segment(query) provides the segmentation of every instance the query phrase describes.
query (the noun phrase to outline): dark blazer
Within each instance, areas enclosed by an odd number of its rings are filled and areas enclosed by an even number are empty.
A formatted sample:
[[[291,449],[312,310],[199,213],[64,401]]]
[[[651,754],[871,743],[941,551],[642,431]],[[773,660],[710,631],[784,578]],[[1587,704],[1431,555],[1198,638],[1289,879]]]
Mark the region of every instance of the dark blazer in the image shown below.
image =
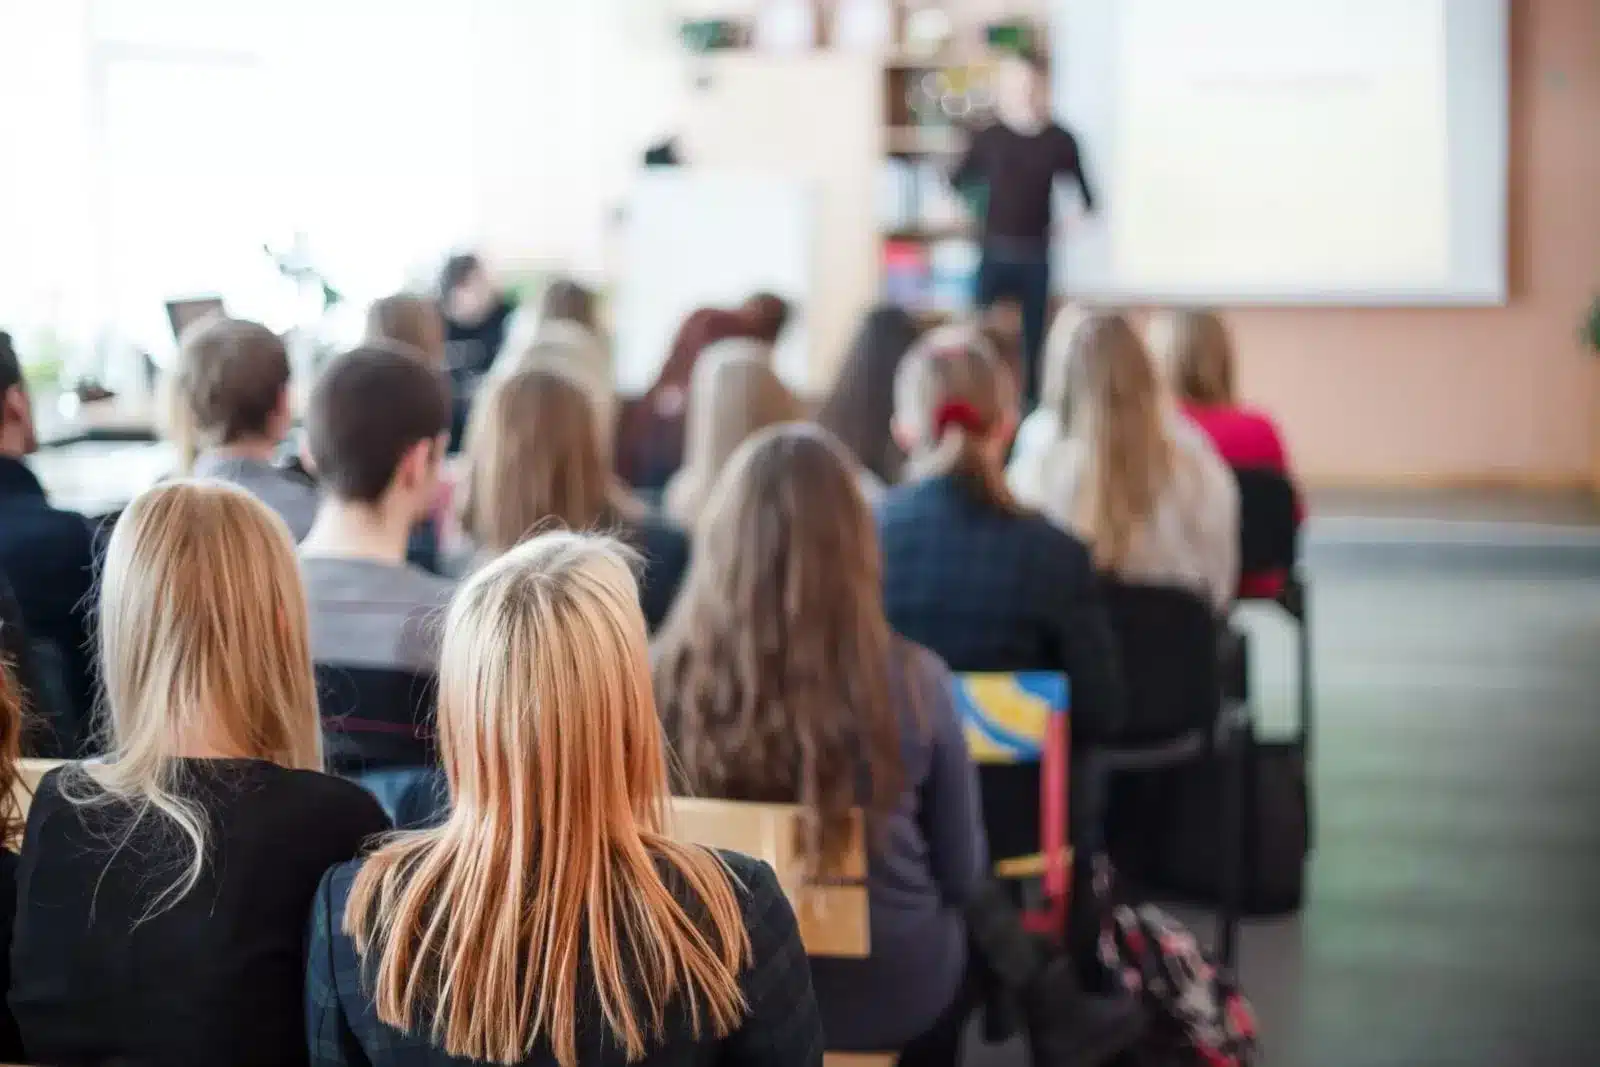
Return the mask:
[[[735,877],[752,946],[752,962],[740,979],[749,1010],[741,1026],[725,1039],[693,1038],[682,1002],[665,1007],[667,1040],[639,1061],[645,1067],[690,1067],[694,1065],[743,1067],[822,1067],[824,1042],[822,1028],[796,920],[770,866],[742,855],[722,852]],[[308,949],[306,1022],[313,1067],[442,1067],[469,1064],[432,1046],[426,1034],[406,1034],[379,1020],[372,1002],[360,987],[362,966],[351,938],[342,931],[342,917],[360,860],[335,866],[323,879],[313,902]],[[578,1032],[578,1060],[586,1067],[625,1067],[626,1059],[620,1048],[596,1024],[598,1005],[591,1005]],[[555,1059],[548,1042],[540,1038],[523,1064],[554,1067]],[[592,987],[580,974],[579,987],[593,996]]]
[[[1125,695],[1113,635],[1097,586],[1090,555],[1083,544],[1039,515],[1009,514],[984,504],[958,479],[948,476],[900,486],[888,491],[878,504],[886,613],[895,631],[940,655],[955,672],[1042,670],[1064,671],[1069,677],[1073,738],[1102,741],[1115,734],[1124,716]]]
[[[30,640],[52,642],[66,659],[66,682],[77,722],[86,722],[92,705],[91,656],[88,647],[88,623],[94,579],[91,528],[81,515],[51,507],[40,484],[30,469],[18,459],[0,455],[0,568],[10,580]]]

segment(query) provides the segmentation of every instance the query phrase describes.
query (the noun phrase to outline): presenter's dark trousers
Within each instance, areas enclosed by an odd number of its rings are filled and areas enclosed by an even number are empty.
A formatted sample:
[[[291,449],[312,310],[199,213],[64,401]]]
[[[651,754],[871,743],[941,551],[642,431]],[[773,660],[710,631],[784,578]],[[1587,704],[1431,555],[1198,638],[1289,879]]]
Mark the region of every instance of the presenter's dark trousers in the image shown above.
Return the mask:
[[[1050,290],[1050,262],[1048,250],[1000,249],[985,247],[978,270],[976,304],[985,310],[1001,300],[1014,299],[1020,306],[1023,330],[1021,369],[1024,410],[1030,410],[1037,405],[1041,356],[1046,328]]]

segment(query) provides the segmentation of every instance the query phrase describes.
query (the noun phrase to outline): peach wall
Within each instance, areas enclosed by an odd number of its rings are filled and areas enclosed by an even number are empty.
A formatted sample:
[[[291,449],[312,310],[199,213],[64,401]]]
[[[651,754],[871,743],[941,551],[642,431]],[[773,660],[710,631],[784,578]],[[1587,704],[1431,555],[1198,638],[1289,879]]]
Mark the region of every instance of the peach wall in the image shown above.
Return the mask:
[[[1483,309],[1237,309],[1229,315],[1237,336],[1244,393],[1280,417],[1299,469],[1311,481],[1356,484],[1592,484],[1600,490],[1600,359],[1585,354],[1576,338],[1583,312],[1600,286],[1600,0],[1511,0],[1510,302],[1506,307]],[[1015,13],[1044,17],[1049,0],[952,0],[968,37],[978,21]]]
[[[1511,299],[1507,307],[1463,310],[1239,309],[1229,315],[1237,335],[1244,392],[1280,417],[1298,465],[1309,480],[1349,483],[1575,483],[1600,474],[1600,361],[1583,351],[1576,337],[1583,310],[1600,286],[1600,5],[1593,0],[1513,0],[1510,209]]]

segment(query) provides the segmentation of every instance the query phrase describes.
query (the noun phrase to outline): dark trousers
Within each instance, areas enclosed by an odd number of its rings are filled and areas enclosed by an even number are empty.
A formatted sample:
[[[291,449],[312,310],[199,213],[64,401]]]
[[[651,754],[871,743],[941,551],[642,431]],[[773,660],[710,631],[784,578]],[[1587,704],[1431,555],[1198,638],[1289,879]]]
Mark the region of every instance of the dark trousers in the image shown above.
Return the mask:
[[[1023,329],[1021,381],[1025,410],[1030,410],[1038,403],[1039,367],[1047,323],[1050,288],[1050,263],[1048,250],[1035,253],[1000,251],[984,249],[978,270],[976,304],[984,310],[1003,299],[1015,299],[1020,305]]]
[[[927,1030],[913,1038],[898,1052],[895,1067],[959,1067],[964,1037],[970,1019],[980,1003],[985,980],[983,966],[976,951],[970,947],[967,973],[952,1002]]]

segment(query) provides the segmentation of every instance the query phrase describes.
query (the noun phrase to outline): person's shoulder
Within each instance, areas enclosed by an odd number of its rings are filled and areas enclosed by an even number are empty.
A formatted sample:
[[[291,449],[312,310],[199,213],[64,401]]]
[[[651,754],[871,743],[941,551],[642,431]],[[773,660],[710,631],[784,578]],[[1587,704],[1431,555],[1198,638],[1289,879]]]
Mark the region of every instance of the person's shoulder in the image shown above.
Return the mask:
[[[457,590],[459,584],[456,579],[433,573],[408,562],[404,567],[407,584],[415,593],[418,600],[428,607],[442,606],[447,603]]]
[[[364,788],[346,779],[318,771],[264,765],[260,773],[270,792],[267,802],[294,819],[308,813],[314,814],[316,823],[332,828],[359,831],[361,837],[388,827],[388,817],[374,796]]]
[[[917,516],[931,505],[932,496],[926,483],[910,482],[889,487],[880,495],[875,504],[876,515],[881,525],[902,521]]]
[[[715,853],[732,878],[734,887],[747,920],[751,924],[758,923],[767,910],[774,902],[786,899],[773,868],[764,861],[746,854],[724,849],[716,849]]]
[[[892,641],[893,652],[905,676],[918,684],[935,687],[947,686],[953,676],[944,659],[927,647],[895,634]]]

